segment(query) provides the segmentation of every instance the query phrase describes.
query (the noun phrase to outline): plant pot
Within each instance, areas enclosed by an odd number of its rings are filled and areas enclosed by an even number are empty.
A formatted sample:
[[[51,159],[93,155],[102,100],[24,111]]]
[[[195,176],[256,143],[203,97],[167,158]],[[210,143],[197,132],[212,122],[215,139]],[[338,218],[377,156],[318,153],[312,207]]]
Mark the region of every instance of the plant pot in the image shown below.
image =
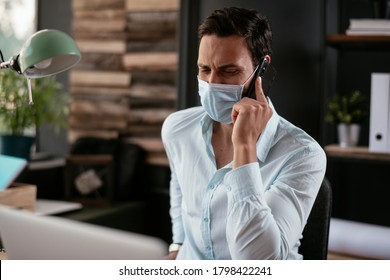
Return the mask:
[[[23,136],[17,135],[19,136],[11,135],[0,135],[0,154],[1,154],[18,157],[23,158],[28,160],[30,159],[31,149],[33,144],[35,140],[35,137],[27,136]]]
[[[339,145],[342,147],[354,147],[358,145],[359,138],[360,134],[360,130],[361,126],[358,124],[350,124],[340,123],[342,124],[338,124],[337,128],[338,132],[338,137]]]

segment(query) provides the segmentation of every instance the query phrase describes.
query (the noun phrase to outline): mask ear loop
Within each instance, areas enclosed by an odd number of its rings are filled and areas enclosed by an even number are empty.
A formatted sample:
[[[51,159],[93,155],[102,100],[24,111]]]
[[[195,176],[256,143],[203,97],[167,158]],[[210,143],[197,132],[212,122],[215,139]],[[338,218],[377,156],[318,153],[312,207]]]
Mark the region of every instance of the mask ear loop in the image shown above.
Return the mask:
[[[260,66],[259,64],[258,64],[252,73],[244,82],[245,83],[240,84],[243,86],[250,80],[252,79],[252,78],[255,74]]]

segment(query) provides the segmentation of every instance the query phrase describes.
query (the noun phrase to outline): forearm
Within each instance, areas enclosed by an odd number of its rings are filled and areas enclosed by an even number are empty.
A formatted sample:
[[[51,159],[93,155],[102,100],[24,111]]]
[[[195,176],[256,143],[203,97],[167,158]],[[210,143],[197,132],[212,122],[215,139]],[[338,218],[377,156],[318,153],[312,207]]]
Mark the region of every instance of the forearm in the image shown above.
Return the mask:
[[[231,176],[227,176],[226,180],[228,192],[228,215],[226,229],[229,249],[233,259],[274,259],[281,258],[281,254],[280,250],[281,246],[281,234],[279,229],[265,200],[265,190],[262,181],[261,175],[258,168],[258,164],[250,164],[252,165],[243,166],[236,170],[232,171]]]
[[[321,150],[315,151],[314,147],[307,146],[293,154],[294,158],[289,160],[289,164],[283,164],[283,168],[272,165],[264,168],[262,170],[281,168],[281,172],[275,173],[275,177],[264,186],[262,176],[258,164],[249,164],[230,171],[225,177],[225,182],[228,192],[228,210],[227,233],[229,244],[229,248],[233,258],[256,258],[265,259],[272,258],[281,259],[290,258],[292,253],[297,258],[298,252],[294,252],[308,217],[324,175],[326,163],[325,153]]]
[[[282,259],[287,257],[287,250],[282,250],[283,246],[280,231],[275,221],[272,216],[271,211],[262,207],[258,207],[259,204],[256,197],[248,197],[248,200],[237,204],[231,209],[231,212],[227,221],[227,237],[229,249],[232,259],[249,260]]]
[[[247,145],[241,144],[243,145],[235,145],[234,147],[233,160],[233,169],[250,163],[257,162],[256,148],[255,144],[253,145]]]
[[[182,221],[182,208],[181,210],[182,197],[179,186],[171,182],[170,191],[170,214],[172,226],[172,241],[175,243],[182,243],[184,239],[184,233]]]

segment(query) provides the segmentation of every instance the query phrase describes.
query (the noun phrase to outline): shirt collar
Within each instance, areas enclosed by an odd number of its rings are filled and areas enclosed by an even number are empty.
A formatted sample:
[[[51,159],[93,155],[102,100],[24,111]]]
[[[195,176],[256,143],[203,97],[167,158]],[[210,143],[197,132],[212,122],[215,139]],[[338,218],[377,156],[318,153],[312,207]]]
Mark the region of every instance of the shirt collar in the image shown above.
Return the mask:
[[[268,98],[267,98],[270,106],[273,112],[271,117],[263,131],[260,136],[258,141],[257,142],[257,157],[259,161],[264,162],[270,150],[274,143],[274,140],[277,129],[278,123],[280,118],[275,109],[270,99]]]
[[[202,136],[204,141],[206,145],[206,151],[209,158],[213,163],[215,166],[216,164],[215,157],[212,146],[211,145],[213,126],[212,127],[213,121],[205,111],[204,114],[200,121],[200,123],[202,131]]]

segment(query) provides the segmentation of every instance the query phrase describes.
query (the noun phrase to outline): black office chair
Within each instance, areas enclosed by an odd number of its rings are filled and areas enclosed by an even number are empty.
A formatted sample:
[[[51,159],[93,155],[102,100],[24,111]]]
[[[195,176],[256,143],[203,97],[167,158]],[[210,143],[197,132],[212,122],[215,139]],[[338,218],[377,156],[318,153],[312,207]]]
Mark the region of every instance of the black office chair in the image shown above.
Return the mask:
[[[301,240],[301,245],[298,252],[303,255],[304,260],[327,260],[328,249],[329,229],[331,216],[332,202],[332,191],[330,183],[328,179],[324,178],[314,204],[303,232],[303,237]]]

